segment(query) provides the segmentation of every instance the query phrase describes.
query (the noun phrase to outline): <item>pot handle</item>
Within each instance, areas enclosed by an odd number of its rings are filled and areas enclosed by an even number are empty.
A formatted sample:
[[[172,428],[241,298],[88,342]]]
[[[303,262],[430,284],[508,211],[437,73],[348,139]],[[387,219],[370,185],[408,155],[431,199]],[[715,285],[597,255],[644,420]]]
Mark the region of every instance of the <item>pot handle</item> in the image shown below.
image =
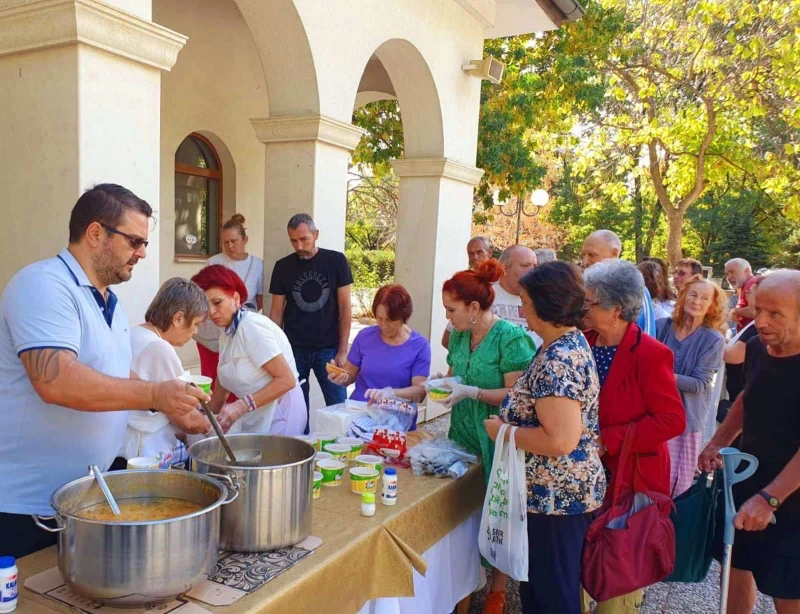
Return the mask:
[[[237,499],[240,493],[239,491],[240,485],[238,478],[234,483],[234,479],[228,474],[207,473],[206,475],[223,480],[229,486],[228,493],[233,492],[233,496],[230,497],[223,501],[223,505],[227,505]]]
[[[56,519],[56,523],[59,524],[55,516],[45,517],[36,515],[32,515],[35,524],[40,528],[46,531],[53,533],[57,533],[62,531],[66,528],[62,526],[58,526],[54,528],[45,525],[42,521],[52,520]]]

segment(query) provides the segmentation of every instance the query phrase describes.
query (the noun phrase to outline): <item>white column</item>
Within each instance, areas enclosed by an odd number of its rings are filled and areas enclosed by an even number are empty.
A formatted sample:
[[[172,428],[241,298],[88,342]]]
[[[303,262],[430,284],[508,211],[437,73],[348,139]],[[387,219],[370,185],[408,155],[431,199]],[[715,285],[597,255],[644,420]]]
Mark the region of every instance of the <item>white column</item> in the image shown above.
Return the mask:
[[[446,351],[439,342],[447,324],[441,299],[441,289],[444,282],[456,272],[467,268],[466,245],[470,236],[472,214],[473,192],[483,173],[481,169],[465,165],[446,158],[402,159],[392,161],[392,166],[400,181],[400,197],[396,251],[395,280],[407,288],[414,301],[414,311],[410,325],[419,332],[429,338],[432,350],[432,371],[446,371]],[[432,417],[429,407],[428,418]]]
[[[319,246],[344,252],[348,168],[350,153],[357,145],[363,133],[363,129],[325,116],[315,115],[294,117],[260,118],[251,120],[257,137],[266,146],[264,255],[265,271],[265,311],[268,307],[267,290],[274,262],[292,251],[286,231],[288,221],[295,213],[309,213],[320,231]]]
[[[8,112],[0,113],[0,164],[4,178],[2,204],[6,219],[0,230],[0,243],[5,247],[0,272],[0,287],[23,265],[52,256],[67,243],[70,210],[81,193],[97,183],[120,183],[150,203],[157,215],[146,259],[137,264],[132,281],[115,287],[134,324],[143,319],[144,311],[159,287],[158,247],[160,98],[160,71],[172,68],[187,38],[142,18],[150,15],[150,0],[115,0],[136,15],[97,0],[0,1],[0,107]]]

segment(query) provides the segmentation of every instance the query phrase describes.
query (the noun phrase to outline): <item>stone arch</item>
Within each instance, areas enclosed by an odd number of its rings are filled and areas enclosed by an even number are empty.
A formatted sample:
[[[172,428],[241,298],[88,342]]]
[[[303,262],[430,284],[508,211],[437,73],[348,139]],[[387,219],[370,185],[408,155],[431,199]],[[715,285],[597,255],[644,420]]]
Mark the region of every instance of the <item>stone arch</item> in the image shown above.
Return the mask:
[[[400,107],[403,125],[405,149],[403,154],[407,158],[442,158],[444,154],[444,134],[441,104],[436,84],[427,62],[417,48],[406,39],[391,39],[381,44],[376,50],[365,68],[365,72],[360,90],[365,86],[371,94],[379,85],[365,85],[373,77],[379,77],[374,81],[381,82],[380,75],[374,74],[382,70],[388,77],[389,83],[383,85],[383,95],[364,97],[365,91],[355,101],[396,97]]]
[[[260,56],[268,93],[271,117],[301,115],[317,115],[320,110],[319,89],[314,61],[306,32],[293,0],[235,0],[251,32]]]

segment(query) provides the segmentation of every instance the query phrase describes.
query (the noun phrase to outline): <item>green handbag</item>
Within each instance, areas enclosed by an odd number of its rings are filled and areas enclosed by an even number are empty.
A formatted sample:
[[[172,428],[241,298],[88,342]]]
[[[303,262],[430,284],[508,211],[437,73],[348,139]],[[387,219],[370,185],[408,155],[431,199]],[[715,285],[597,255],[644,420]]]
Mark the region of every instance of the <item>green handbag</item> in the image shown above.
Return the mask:
[[[704,580],[711,566],[716,523],[716,512],[718,497],[722,487],[722,476],[718,474],[701,473],[690,488],[674,500],[675,508],[671,516],[674,525],[676,538],[676,557],[674,571],[664,582],[677,582],[698,583]]]

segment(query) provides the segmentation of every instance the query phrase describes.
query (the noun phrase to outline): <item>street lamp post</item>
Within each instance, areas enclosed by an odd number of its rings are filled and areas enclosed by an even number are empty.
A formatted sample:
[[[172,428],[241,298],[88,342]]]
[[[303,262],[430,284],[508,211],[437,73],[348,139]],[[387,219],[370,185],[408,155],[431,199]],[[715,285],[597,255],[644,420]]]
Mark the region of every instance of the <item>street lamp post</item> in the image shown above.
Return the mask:
[[[519,243],[522,216],[531,217],[536,217],[549,201],[549,195],[547,191],[543,189],[537,189],[532,192],[530,201],[534,208],[533,212],[529,212],[525,210],[526,203],[523,196],[517,196],[516,205],[513,212],[506,212],[504,209],[505,203],[497,203],[498,210],[506,217],[517,217],[515,245]]]

